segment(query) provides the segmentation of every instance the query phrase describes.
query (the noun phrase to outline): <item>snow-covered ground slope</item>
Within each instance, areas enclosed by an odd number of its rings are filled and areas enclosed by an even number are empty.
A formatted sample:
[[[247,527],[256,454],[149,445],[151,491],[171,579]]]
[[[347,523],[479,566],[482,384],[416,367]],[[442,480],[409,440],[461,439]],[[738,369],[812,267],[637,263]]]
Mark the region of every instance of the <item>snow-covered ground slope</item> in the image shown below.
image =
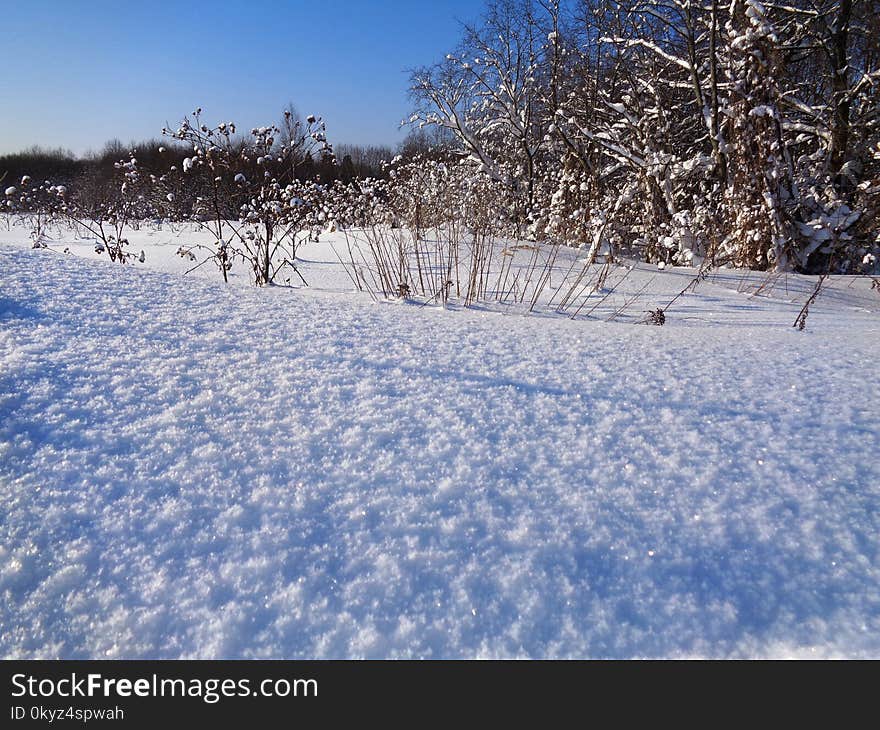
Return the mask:
[[[373,301],[328,275],[326,287],[256,289],[203,277],[109,263],[6,243],[0,246],[0,655],[8,657],[737,657],[880,656],[880,394],[875,380],[880,338],[879,294],[850,279],[835,280],[812,308],[804,333],[790,327],[813,281],[776,280],[770,297],[743,295],[741,273],[720,274],[674,304],[663,327],[541,314],[527,317],[507,307],[454,310]],[[662,306],[688,282],[686,273],[636,270],[626,285],[646,292],[633,311]],[[313,285],[336,258],[315,245],[302,252],[305,276]]]

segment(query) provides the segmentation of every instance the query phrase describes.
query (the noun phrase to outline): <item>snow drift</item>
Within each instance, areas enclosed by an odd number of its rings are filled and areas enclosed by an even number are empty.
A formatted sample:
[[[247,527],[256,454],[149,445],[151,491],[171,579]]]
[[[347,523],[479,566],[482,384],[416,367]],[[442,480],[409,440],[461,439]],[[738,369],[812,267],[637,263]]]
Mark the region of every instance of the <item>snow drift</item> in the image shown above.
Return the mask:
[[[878,319],[839,296],[819,301],[805,333],[791,329],[792,308],[772,303],[729,319],[655,327],[372,303],[353,294],[279,288],[258,290],[9,246],[0,248],[0,650],[5,657],[124,658],[880,656],[880,463],[877,459],[880,401],[872,369],[878,358]],[[717,287],[694,304],[743,308],[742,299]]]

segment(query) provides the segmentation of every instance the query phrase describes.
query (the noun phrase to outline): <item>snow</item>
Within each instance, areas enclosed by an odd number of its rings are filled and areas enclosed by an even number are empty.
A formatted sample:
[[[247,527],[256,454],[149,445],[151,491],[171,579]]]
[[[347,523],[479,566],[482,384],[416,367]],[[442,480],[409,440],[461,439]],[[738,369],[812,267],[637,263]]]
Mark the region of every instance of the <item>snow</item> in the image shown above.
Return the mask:
[[[806,332],[790,327],[815,280],[795,277],[773,281],[724,271],[669,308],[665,327],[635,325],[636,313],[605,322],[622,301],[612,294],[589,320],[487,305],[466,309],[371,301],[351,288],[327,243],[305,245],[299,266],[312,288],[250,288],[234,275],[228,287],[208,265],[184,277],[193,264],[173,252],[199,239],[191,230],[144,230],[127,233],[135,249],[146,249],[146,266],[113,264],[91,252],[93,240],[59,240],[37,251],[20,229],[0,232],[0,656],[49,658],[874,657],[880,656],[880,461],[880,395],[872,368],[879,355],[878,295],[853,277],[833,278],[811,308]],[[666,304],[694,272],[644,266],[626,280],[626,297],[645,288],[636,312]]]
[[[776,111],[773,107],[766,105],[759,105],[752,108],[749,112],[749,116],[754,116],[756,117],[765,116],[773,118],[777,116]]]

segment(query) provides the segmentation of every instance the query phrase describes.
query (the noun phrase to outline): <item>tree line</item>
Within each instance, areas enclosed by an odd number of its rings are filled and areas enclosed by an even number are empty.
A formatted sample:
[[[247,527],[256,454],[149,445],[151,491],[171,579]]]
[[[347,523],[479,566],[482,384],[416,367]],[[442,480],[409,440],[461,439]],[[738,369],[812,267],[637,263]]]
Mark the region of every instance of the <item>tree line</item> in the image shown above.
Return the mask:
[[[64,148],[49,148],[34,146],[19,152],[0,155],[0,179],[19,180],[26,175],[39,180],[50,180],[54,183],[63,184],[72,189],[82,184],[110,183],[114,175],[114,165],[123,157],[135,156],[146,170],[163,170],[174,157],[178,166],[192,151],[181,145],[169,144],[168,140],[155,138],[126,144],[117,139],[109,140],[99,152],[92,152],[79,156]],[[319,157],[305,158],[297,173],[302,180],[321,180],[328,183],[368,178],[384,178],[386,174],[383,164],[395,156],[395,150],[388,146],[374,145],[338,144],[336,157],[332,160]],[[242,146],[246,145],[246,139],[242,137],[234,142]],[[402,150],[410,141],[400,145]]]
[[[746,0],[491,0],[479,24],[464,26],[461,41],[441,62],[411,71],[411,133],[396,152],[382,147],[329,146],[321,119],[300,117],[289,105],[278,124],[240,132],[231,122],[204,123],[200,108],[160,139],[127,146],[115,141],[98,154],[80,160],[61,150],[33,150],[0,158],[0,178],[6,175],[4,208],[97,221],[98,237],[111,254],[123,231],[104,235],[100,223],[151,217],[211,224],[216,240],[209,254],[223,272],[233,253],[253,267],[255,284],[272,282],[279,241],[295,256],[297,231],[385,225],[408,229],[417,242],[429,228],[451,224],[457,236],[471,242],[499,236],[583,247],[588,265],[624,255],[666,265],[723,265],[820,273],[875,273],[880,242],[880,0],[785,0],[784,4]]]
[[[650,260],[687,263],[696,255],[755,269],[779,268],[815,272],[856,270],[878,253],[880,198],[880,3],[876,0],[786,0],[782,2],[699,0],[493,0],[480,23],[464,27],[461,43],[440,62],[411,72],[411,89],[418,108],[409,121],[419,127],[443,129],[453,141],[450,152],[466,164],[462,174],[479,173],[493,184],[497,205],[507,213],[521,236],[561,238],[586,245],[594,256],[604,249],[633,251]]]

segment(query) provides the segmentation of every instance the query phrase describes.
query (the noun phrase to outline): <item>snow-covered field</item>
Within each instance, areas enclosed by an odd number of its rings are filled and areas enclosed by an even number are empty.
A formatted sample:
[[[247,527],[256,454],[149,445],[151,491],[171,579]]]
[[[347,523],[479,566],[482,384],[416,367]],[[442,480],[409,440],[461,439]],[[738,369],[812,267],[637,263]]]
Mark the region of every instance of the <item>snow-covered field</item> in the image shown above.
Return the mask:
[[[804,333],[790,327],[814,280],[719,272],[673,305],[662,328],[633,324],[646,310],[667,304],[695,272],[639,268],[586,319],[493,304],[469,309],[380,302],[354,291],[327,242],[302,249],[307,288],[225,286],[210,264],[189,275],[176,249],[196,236],[191,231],[143,230],[132,234],[132,248],[146,252],[146,263],[127,267],[96,258],[89,241],[57,240],[50,250],[31,250],[22,228],[0,231],[0,647],[4,657],[116,658],[553,657],[880,657],[880,396],[876,369],[880,347],[880,295],[867,280],[835,278],[812,307]]]

